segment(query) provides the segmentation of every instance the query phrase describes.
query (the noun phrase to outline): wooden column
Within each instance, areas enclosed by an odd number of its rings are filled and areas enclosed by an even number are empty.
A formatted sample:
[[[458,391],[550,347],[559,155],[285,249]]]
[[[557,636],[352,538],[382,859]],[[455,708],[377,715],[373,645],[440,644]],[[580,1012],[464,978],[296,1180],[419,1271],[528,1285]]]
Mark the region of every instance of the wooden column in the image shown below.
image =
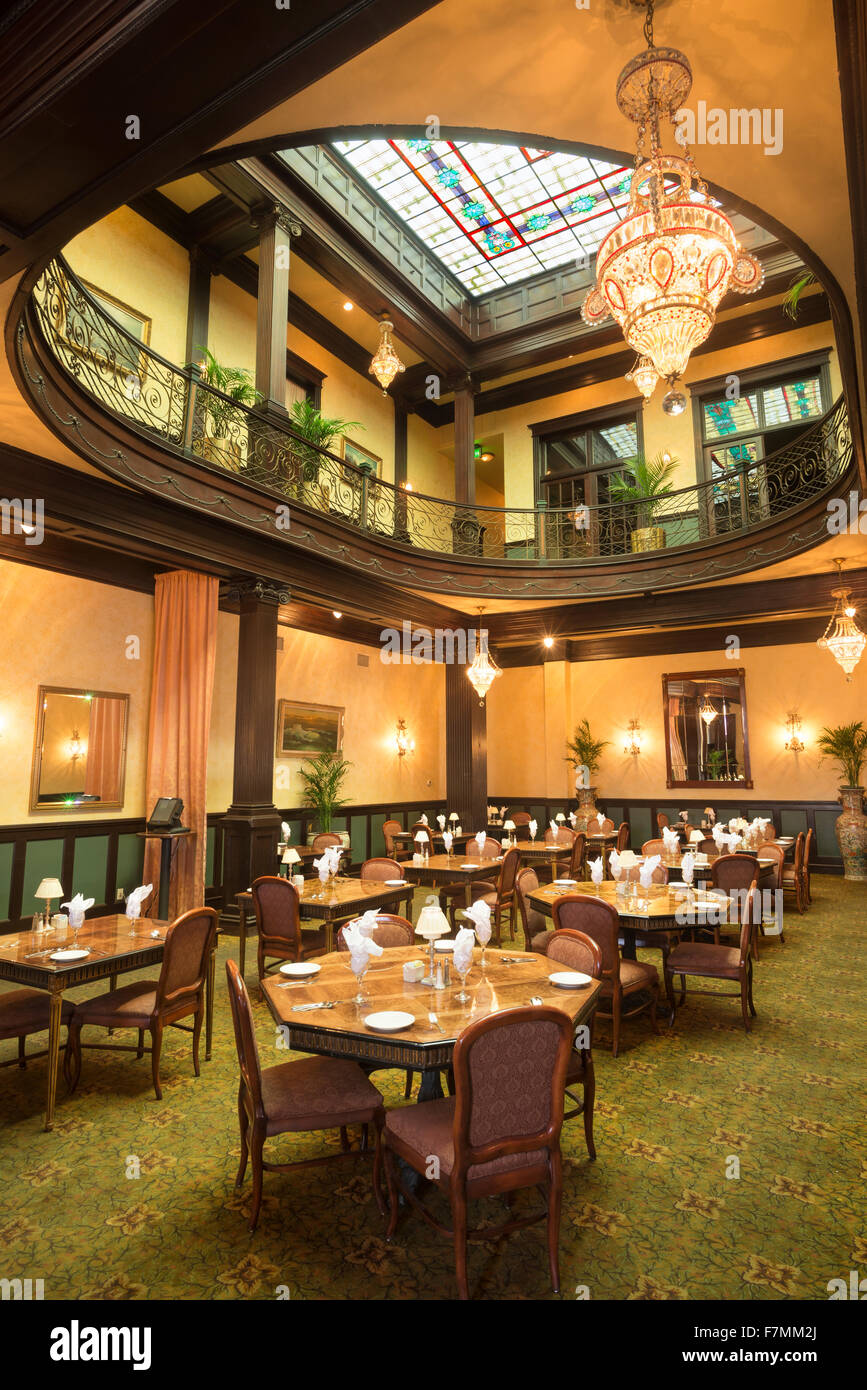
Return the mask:
[[[467,677],[466,665],[446,664],[445,669],[446,722],[446,793],[449,811],[456,810],[464,827],[476,831],[485,828],[487,821],[486,711]]]
[[[273,801],[273,787],[278,605],[289,601],[289,591],[268,580],[249,578],[230,583],[228,597],[238,599],[240,615],[236,694],[233,801],[222,821],[224,909],[229,918],[236,917],[235,894],[248,888],[257,875],[277,873],[276,847],[279,839],[280,817]]]
[[[190,249],[189,256],[190,262],[185,357],[185,363],[198,362],[202,355],[201,349],[208,345],[210,293],[212,270],[212,264],[209,258],[196,246]]]
[[[287,332],[289,295],[289,269],[292,237],[300,234],[300,227],[291,217],[287,209],[277,204],[260,213],[255,220],[260,232],[257,302],[257,323],[255,384],[263,399],[260,405],[261,412],[285,418]]]
[[[475,462],[474,451],[475,435],[474,412],[474,390],[472,384],[468,382],[456,388],[454,396],[455,484],[455,498],[458,503],[475,505]]]
[[[399,398],[394,398],[394,482],[396,486],[406,482],[407,476],[408,443],[407,432],[408,413],[405,401]]]

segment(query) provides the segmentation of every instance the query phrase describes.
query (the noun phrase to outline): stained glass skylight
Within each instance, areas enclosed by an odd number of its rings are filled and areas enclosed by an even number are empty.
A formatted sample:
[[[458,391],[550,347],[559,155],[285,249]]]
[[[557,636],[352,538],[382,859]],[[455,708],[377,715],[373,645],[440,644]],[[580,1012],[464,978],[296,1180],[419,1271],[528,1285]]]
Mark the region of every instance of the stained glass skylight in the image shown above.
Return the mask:
[[[591,266],[599,245],[614,225],[623,219],[628,204],[631,169],[579,154],[463,141],[390,139],[335,142],[333,148],[409,227],[472,294],[479,295],[584,257]]]

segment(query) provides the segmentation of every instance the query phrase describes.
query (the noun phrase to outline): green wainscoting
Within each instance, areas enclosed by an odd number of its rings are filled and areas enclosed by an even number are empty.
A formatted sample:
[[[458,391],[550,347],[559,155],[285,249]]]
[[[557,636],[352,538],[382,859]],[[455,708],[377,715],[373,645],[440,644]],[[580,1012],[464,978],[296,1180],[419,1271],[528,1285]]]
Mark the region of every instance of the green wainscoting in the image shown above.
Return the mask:
[[[806,833],[808,827],[806,810],[782,808],[781,813],[781,833],[786,836],[795,836],[802,831]]]
[[[818,858],[840,858],[840,852],[835,832],[836,821],[843,810],[829,810],[817,809],[815,813],[815,851]]]
[[[145,841],[136,834],[123,834],[118,837],[117,869],[116,876],[116,890],[122,890],[124,898],[135,888],[142,885]]]
[[[632,848],[636,851],[640,850],[642,844],[649,839],[656,838],[657,830],[655,818],[651,814],[651,809],[642,807],[635,807],[629,809],[629,817]]]
[[[214,875],[215,851],[216,847],[216,827],[211,826],[206,829],[206,853],[205,884],[210,885],[213,883]]]
[[[62,878],[62,867],[64,842],[62,838],[47,840],[36,840],[28,842],[26,849],[22,899],[22,917],[27,918],[45,904],[34,897],[35,890],[43,878],[48,877]],[[52,910],[57,910],[58,904],[55,900],[52,904]]]
[[[6,920],[9,915],[9,903],[11,888],[11,877],[14,852],[14,846],[10,843],[2,843],[0,847],[0,920]]]
[[[82,893],[85,898],[93,898],[97,905],[105,900],[109,845],[109,836],[79,836],[75,842],[71,893]]]

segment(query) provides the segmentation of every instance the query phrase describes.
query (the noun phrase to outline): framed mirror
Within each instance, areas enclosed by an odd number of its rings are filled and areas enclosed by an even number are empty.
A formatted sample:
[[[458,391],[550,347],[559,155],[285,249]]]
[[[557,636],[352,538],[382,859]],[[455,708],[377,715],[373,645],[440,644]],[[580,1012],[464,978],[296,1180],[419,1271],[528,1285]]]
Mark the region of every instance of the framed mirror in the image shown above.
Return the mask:
[[[663,701],[668,788],[718,788],[722,785],[743,788],[753,788],[750,769],[744,669],[730,669],[667,674],[663,676]]]
[[[128,694],[45,686],[39,686],[30,810],[64,810],[119,809],[123,806],[129,698]]]

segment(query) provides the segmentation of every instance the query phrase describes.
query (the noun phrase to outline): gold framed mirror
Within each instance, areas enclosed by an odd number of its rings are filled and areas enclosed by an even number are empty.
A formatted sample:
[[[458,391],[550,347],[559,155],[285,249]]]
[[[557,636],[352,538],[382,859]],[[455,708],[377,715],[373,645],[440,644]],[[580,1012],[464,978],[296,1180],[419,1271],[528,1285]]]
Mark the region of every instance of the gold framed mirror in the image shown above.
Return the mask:
[[[39,685],[30,806],[31,811],[80,811],[118,809],[123,806],[124,794],[129,694]]]
[[[675,673],[663,675],[663,705],[668,788],[718,788],[722,786],[752,788],[750,767],[744,668]]]

